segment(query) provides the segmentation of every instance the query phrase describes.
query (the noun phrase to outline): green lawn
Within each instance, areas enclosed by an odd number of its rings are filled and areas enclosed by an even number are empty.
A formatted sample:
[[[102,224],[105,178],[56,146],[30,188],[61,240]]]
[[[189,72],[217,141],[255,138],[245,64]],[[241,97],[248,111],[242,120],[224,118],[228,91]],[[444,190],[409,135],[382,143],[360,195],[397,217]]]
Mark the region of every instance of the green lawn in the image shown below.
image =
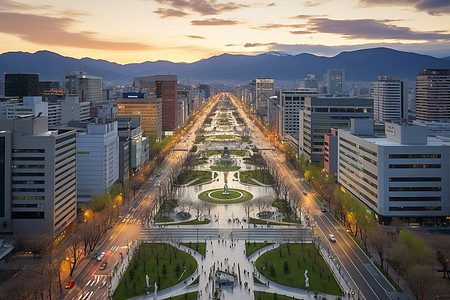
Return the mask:
[[[251,136],[241,136],[241,140],[244,142],[249,143],[247,144],[252,144],[250,137]]]
[[[260,256],[255,263],[258,271],[267,278],[280,284],[297,288],[337,295],[341,296],[342,292],[339,286],[327,265],[313,244],[307,243],[303,244],[289,244],[289,247],[285,244]],[[305,276],[304,278],[305,269],[308,270],[309,286],[307,289],[305,286]]]
[[[255,295],[255,300],[275,300],[273,299],[280,300],[288,300],[297,299],[297,298],[276,294],[264,292],[255,291],[254,293]]]
[[[221,135],[215,135],[211,136],[212,138],[221,139],[231,139],[237,137],[234,135],[229,135],[223,134]]]
[[[245,164],[254,165],[256,164],[251,160],[253,159],[250,158],[244,158],[243,160]]]
[[[198,292],[192,292],[190,293],[184,294],[177,296],[172,297],[163,299],[164,300],[193,300],[197,299]]]
[[[247,156],[247,151],[245,150],[230,150],[230,154],[232,155],[243,156],[241,157]]]
[[[155,219],[155,223],[159,223],[172,222],[174,221],[174,219],[166,216],[162,217],[160,217]]]
[[[254,243],[246,243],[246,255],[249,256],[255,252],[265,247],[274,244],[272,243],[258,243],[252,242]]]
[[[254,276],[253,277],[254,283],[256,284],[267,285],[265,284],[257,278]]]
[[[149,282],[151,286],[150,293],[154,292],[154,282],[157,281],[158,289],[162,290],[183,281],[195,271],[197,267],[197,262],[192,256],[185,252],[177,249],[170,245],[163,243],[148,244],[144,243],[138,249],[119,284],[114,294],[113,299],[118,300],[126,299],[146,294],[145,287],[146,274],[149,274]],[[183,270],[183,266],[186,266],[186,271],[180,279]]]
[[[297,219],[293,219],[289,217],[285,217],[281,220],[284,222],[291,223],[301,223],[301,221]]]
[[[181,243],[181,245],[183,245],[192,249],[198,252],[202,255],[205,256],[206,250],[206,245],[205,243],[201,243],[190,242],[186,243]]]
[[[197,178],[199,178],[200,179],[196,181],[192,184],[199,184],[205,182],[211,181],[212,179],[212,172],[208,171],[184,171],[179,175],[178,180],[179,184],[186,184],[191,181]]]
[[[208,155],[206,156],[221,155],[222,153],[222,151],[220,150],[202,150],[202,152],[204,152]]]
[[[253,170],[251,171],[241,171],[240,174],[240,181],[244,183],[252,184],[256,184],[250,179],[252,178],[264,184],[272,184],[273,180],[271,176],[267,171],[257,170]]]
[[[208,219],[201,220],[195,219],[193,220],[192,220],[180,222],[170,224],[166,224],[169,226],[182,225],[198,225],[209,224],[211,221]]]
[[[203,201],[212,203],[221,204],[231,204],[243,202],[250,200],[254,197],[253,196],[252,194],[243,190],[237,189],[233,189],[229,191],[235,190],[243,193],[243,197],[240,198],[235,200],[216,200],[209,197],[208,194],[213,191],[223,191],[223,189],[214,189],[212,190],[208,190],[203,192],[198,195],[198,198]]]
[[[236,171],[240,169],[242,167],[236,166],[210,166],[211,170],[216,171]]]
[[[195,142],[193,143],[198,144],[204,142],[206,137],[202,135],[198,135],[197,137],[196,135]]]
[[[205,160],[199,160],[201,161],[197,161],[193,164],[196,166],[204,164],[207,164],[209,162]]]

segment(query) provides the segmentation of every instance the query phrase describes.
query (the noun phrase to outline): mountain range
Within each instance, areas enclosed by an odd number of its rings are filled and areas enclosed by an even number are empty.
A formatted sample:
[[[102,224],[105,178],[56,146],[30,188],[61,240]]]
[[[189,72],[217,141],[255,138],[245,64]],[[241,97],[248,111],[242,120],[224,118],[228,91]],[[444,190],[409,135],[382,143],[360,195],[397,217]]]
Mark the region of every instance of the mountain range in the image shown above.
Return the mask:
[[[131,82],[133,77],[158,74],[176,74],[181,81],[185,80],[247,82],[255,78],[273,78],[279,81],[295,81],[302,80],[308,74],[315,74],[320,81],[327,69],[345,69],[345,76],[347,81],[375,81],[378,75],[397,75],[414,81],[420,70],[427,68],[450,68],[450,57],[440,58],[409,52],[399,51],[387,48],[373,48],[353,51],[343,52],[333,57],[319,56],[305,53],[294,55],[283,52],[272,52],[256,55],[241,55],[223,54],[191,63],[177,63],[161,60],[138,63],[122,64],[88,58],[77,59],[63,56],[49,51],[39,51],[35,53],[19,52],[8,52],[0,55],[0,74],[7,73],[40,73],[40,80],[57,80],[63,77],[69,71],[83,71],[91,75],[101,76],[104,81],[119,82]]]

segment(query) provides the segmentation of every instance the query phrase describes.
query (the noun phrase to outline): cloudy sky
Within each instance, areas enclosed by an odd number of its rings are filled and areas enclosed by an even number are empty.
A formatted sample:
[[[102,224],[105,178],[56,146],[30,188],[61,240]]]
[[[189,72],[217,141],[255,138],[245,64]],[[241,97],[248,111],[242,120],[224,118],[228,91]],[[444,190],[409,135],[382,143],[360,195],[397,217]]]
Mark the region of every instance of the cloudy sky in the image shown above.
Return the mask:
[[[438,57],[450,56],[450,0],[253,0],[78,0],[74,1],[56,0],[22,1],[0,0],[0,53],[11,51],[34,52],[40,50],[47,50],[76,58],[89,57],[123,63],[162,60],[178,62],[190,62],[223,53],[242,54],[255,54],[270,51],[284,51],[295,54],[305,52],[319,55],[332,56],[344,51],[381,46],[432,55]]]

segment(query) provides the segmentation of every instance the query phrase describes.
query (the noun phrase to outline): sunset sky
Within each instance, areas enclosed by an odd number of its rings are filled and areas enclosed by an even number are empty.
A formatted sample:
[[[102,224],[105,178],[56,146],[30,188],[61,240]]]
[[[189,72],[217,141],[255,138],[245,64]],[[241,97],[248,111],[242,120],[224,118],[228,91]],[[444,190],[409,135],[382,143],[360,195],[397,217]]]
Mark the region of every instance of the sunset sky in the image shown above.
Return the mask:
[[[242,0],[93,0],[64,1],[60,0],[17,1],[0,0],[0,53],[15,51],[37,52],[42,49],[77,58],[88,57],[122,63],[164,60],[179,62],[190,62],[223,53],[244,54],[255,54],[270,51],[284,51],[295,54],[305,52],[319,55],[332,56],[342,51],[383,46],[441,57],[450,56],[450,0]]]

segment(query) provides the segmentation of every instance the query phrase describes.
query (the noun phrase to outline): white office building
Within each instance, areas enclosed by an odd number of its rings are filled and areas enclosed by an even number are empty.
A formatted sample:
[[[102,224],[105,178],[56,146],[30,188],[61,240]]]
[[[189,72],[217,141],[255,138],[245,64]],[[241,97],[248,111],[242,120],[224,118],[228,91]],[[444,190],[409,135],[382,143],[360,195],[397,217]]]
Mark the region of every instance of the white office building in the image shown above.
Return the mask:
[[[403,122],[407,121],[408,117],[408,92],[406,84],[407,84],[407,80],[392,76],[378,76],[378,81],[373,83],[373,89],[372,94],[374,105],[374,119],[383,122],[393,122],[401,124]]]
[[[450,216],[449,183],[449,161],[450,141],[428,136],[426,127],[399,125],[392,123],[387,123],[385,129],[385,137],[378,137],[373,135],[373,124],[368,120],[352,120],[352,130],[340,129],[338,134],[339,152],[338,180],[341,185],[375,212],[380,222],[387,224],[394,218],[402,219],[411,225],[442,225],[446,218]]]
[[[298,88],[291,91],[281,91],[281,100],[280,109],[279,113],[280,113],[281,132],[283,136],[291,135],[297,139],[299,138],[299,114],[304,108],[304,104],[306,97],[317,97],[318,95],[317,89],[302,88]]]
[[[66,230],[67,226],[76,221],[77,206],[76,199],[76,132],[72,130],[48,130],[48,122],[47,117],[33,117],[18,119],[4,119],[0,121],[0,221],[2,225],[0,231],[4,233],[15,233],[20,232],[32,235],[47,234],[57,237]]]
[[[78,96],[67,96],[65,100],[60,100],[59,103],[61,106],[61,124],[65,124],[71,121],[84,121],[90,119],[90,109],[91,105],[90,102],[80,102]]]
[[[117,120],[106,124],[98,123],[87,123],[84,132],[79,133],[77,137],[77,180],[78,202],[89,202],[93,196],[97,194],[101,195],[106,194],[111,187],[119,178],[119,142]]]
[[[299,146],[299,153],[302,154],[311,161],[320,161],[324,159],[324,134],[331,134],[331,129],[349,128],[351,123],[351,118],[368,119],[373,119],[373,103],[372,99],[358,98],[347,98],[329,97],[327,98],[306,98],[305,103],[305,109],[300,111]]]

